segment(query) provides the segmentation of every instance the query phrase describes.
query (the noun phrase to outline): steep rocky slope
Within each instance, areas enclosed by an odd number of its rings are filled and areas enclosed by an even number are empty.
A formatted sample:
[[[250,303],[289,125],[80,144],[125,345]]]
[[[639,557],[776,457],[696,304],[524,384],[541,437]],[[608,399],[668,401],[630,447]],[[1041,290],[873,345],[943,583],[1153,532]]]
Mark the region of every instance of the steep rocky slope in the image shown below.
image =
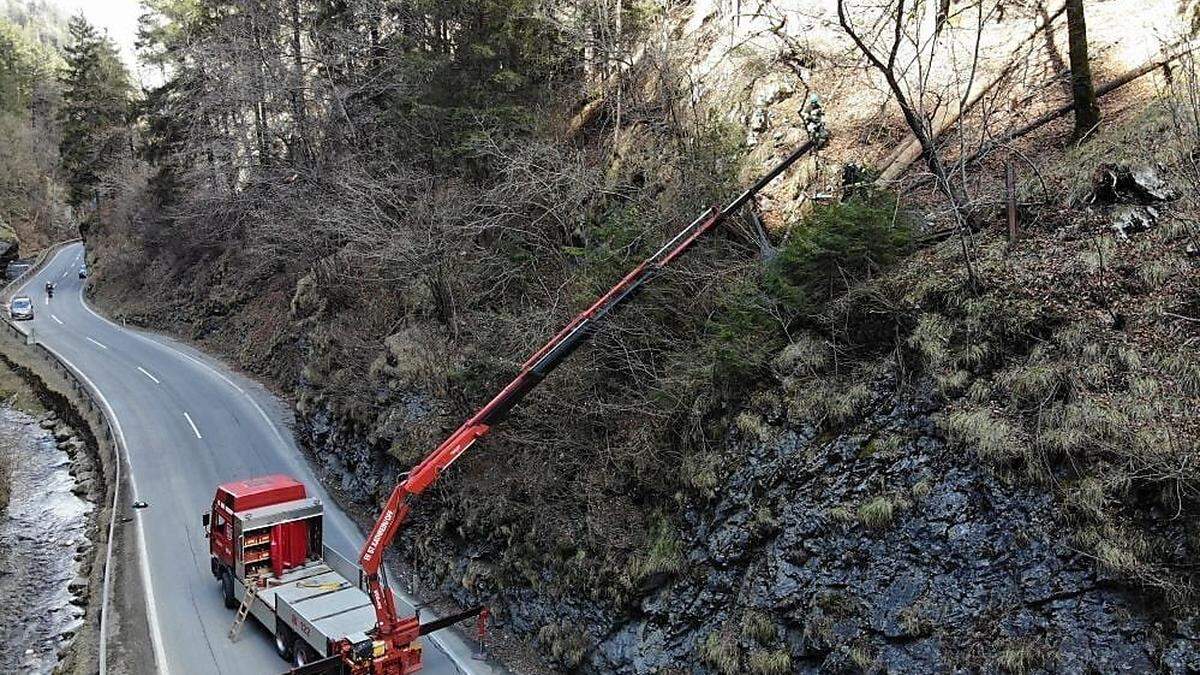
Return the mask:
[[[955,238],[944,202],[919,175],[869,189],[858,182],[904,138],[897,117],[834,36],[827,6],[784,7],[784,30],[770,11],[740,20],[699,2],[667,33],[684,64],[635,60],[626,101],[555,110],[546,129],[470,156],[482,178],[374,175],[367,168],[315,178],[267,176],[226,201],[203,196],[173,215],[143,183],[89,231],[94,297],[115,314],[198,341],[270,381],[296,403],[298,434],[332,486],[369,515],[400,474],[507,378],[526,353],[680,222],[756,174],[802,136],[793,116],[808,88],[824,94],[836,139],[825,155],[782,180],[745,220],[734,223],[617,319],[421,503],[396,552],[425,593],[496,606],[496,622],[533,643],[552,667],[616,673],[686,672],[753,673],[892,671],[1188,672],[1200,667],[1193,572],[1200,479],[1193,465],[1200,386],[1194,166],[1195,120],[1179,90],[1142,88],[1106,104],[1106,124],[1082,147],[1062,148],[1068,130],[1054,126],[1007,146],[998,157],[1019,165],[1021,239],[1006,241],[996,157],[968,167],[976,229]],[[993,134],[988,124],[1019,121],[1055,104],[1039,77],[1058,83],[1050,40],[1021,23],[989,45],[989,73],[1022,45],[1021,86],[1009,82],[960,136]],[[1148,45],[1114,38],[1099,29],[1104,73]]]

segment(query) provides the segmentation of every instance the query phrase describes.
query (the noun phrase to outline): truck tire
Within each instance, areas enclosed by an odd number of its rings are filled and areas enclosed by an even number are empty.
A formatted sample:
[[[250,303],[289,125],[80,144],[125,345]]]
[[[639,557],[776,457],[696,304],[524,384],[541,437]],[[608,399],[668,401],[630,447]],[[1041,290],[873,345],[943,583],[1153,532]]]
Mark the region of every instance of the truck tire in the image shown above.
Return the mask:
[[[239,604],[234,592],[234,588],[233,577],[228,569],[222,571],[221,577],[222,591],[225,607],[229,609],[237,608]]]
[[[276,652],[284,661],[291,662],[293,655],[293,647],[296,642],[293,632],[287,625],[277,621],[274,639],[274,644]]]
[[[300,667],[313,662],[316,658],[315,653],[309,645],[302,640],[296,639],[293,646],[293,655],[292,664],[296,667]]]

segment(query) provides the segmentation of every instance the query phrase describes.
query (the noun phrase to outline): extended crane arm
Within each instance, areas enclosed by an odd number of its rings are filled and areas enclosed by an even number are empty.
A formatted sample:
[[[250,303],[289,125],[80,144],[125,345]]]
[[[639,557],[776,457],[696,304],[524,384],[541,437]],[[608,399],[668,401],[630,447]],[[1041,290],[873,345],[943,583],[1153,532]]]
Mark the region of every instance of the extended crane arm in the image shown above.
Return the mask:
[[[818,145],[819,141],[808,141],[723,209],[710,208],[637,266],[586,310],[577,316],[524,363],[518,375],[421,462],[395,487],[364,545],[359,558],[377,614],[377,639],[388,639],[396,631],[403,632],[405,641],[413,631],[413,621],[402,622],[398,619],[391,593],[380,580],[380,569],[384,552],[407,517],[411,499],[431,486],[444,471],[472,445],[506,417],[513,408],[552,371],[593,334],[599,322],[633,295],[664,268],[689,249],[697,240],[739,209],[757,192],[802,156]]]

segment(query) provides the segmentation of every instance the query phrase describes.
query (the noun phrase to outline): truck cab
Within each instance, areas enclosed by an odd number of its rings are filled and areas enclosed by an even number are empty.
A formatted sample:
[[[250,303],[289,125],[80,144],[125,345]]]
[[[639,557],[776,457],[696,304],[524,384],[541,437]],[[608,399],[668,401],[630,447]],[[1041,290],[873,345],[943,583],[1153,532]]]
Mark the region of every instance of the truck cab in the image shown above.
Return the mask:
[[[279,579],[288,571],[304,565],[310,558],[320,558],[322,550],[322,506],[320,500],[308,496],[304,485],[284,475],[271,475],[226,483],[218,486],[210,512],[204,516],[214,576],[221,580],[227,573],[232,580],[244,582],[248,579],[264,584],[270,579]],[[236,601],[227,593],[226,604],[236,606]]]

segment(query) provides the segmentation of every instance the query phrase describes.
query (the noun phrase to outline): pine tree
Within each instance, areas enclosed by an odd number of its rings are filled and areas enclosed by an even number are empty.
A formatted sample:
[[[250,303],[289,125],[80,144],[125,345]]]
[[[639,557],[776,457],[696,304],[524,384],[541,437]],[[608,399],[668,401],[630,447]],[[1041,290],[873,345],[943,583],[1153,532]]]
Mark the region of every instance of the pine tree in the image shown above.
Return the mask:
[[[80,15],[69,21],[69,42],[66,48],[66,64],[61,79],[63,85],[61,159],[68,181],[71,204],[77,206],[98,197],[99,176],[105,165],[123,146],[118,133],[124,123],[128,105],[128,76],[112,41],[102,36]]]

